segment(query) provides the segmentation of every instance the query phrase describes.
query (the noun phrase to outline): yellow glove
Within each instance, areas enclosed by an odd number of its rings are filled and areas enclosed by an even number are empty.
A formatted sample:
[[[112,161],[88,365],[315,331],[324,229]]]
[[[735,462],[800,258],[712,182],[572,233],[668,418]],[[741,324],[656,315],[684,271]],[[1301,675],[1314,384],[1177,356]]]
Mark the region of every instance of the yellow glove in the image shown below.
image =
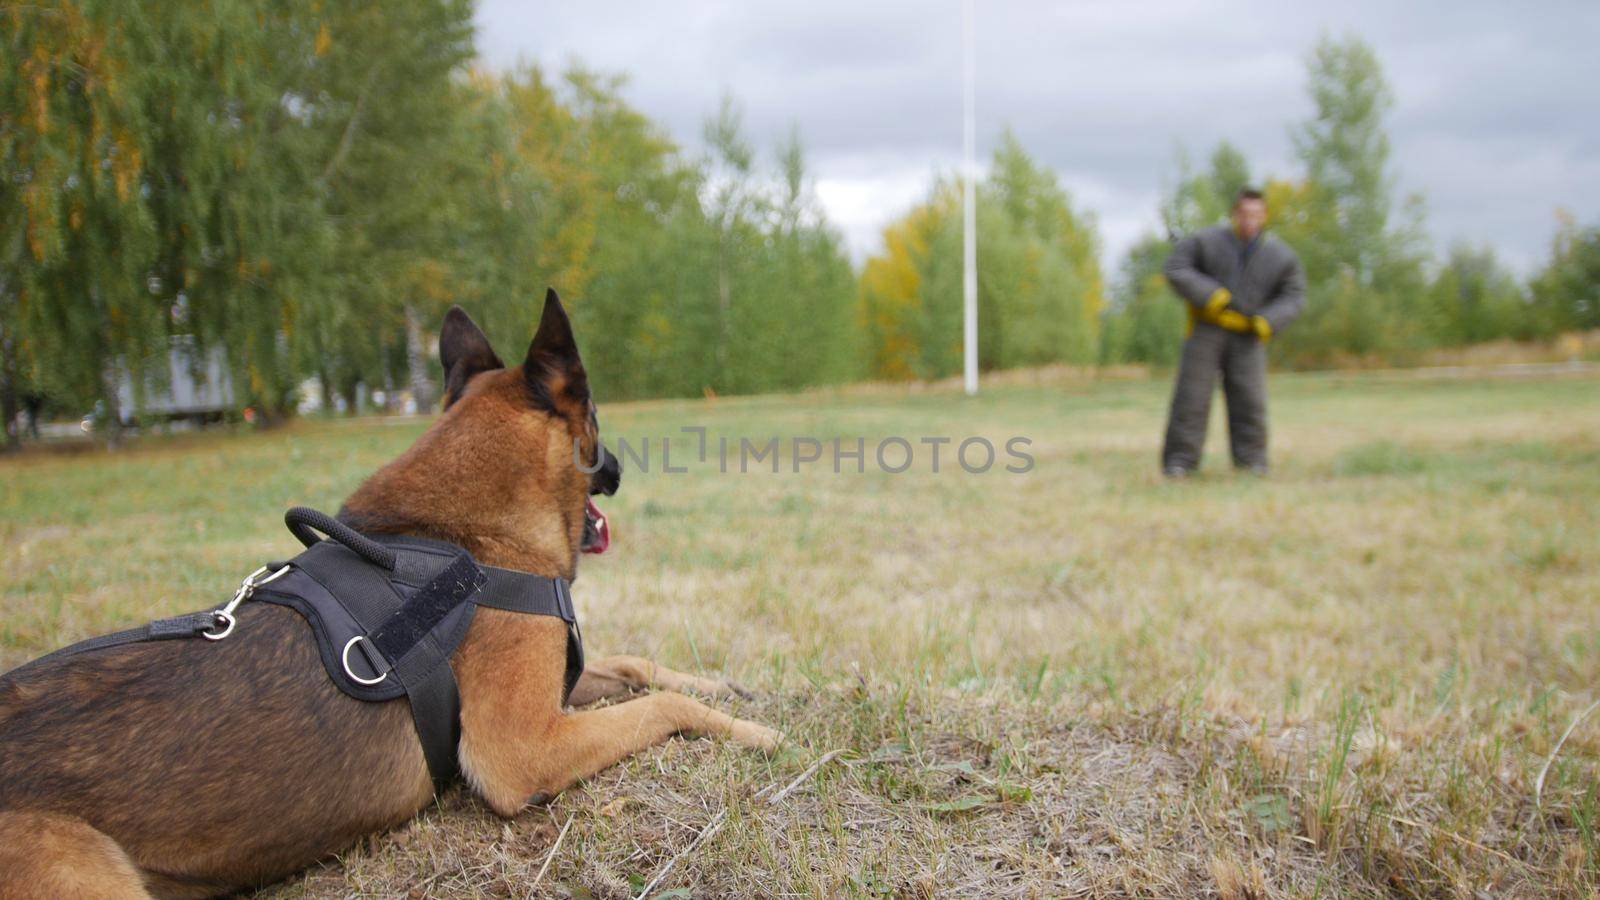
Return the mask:
[[[1213,323],[1229,331],[1245,334],[1253,333],[1254,329],[1250,318],[1232,309],[1224,309],[1210,319]]]
[[[1264,316],[1256,315],[1249,318],[1249,322],[1251,329],[1258,338],[1264,343],[1270,341],[1273,331],[1270,323]]]
[[[1226,287],[1219,287],[1209,297],[1203,308],[1203,319],[1208,321],[1226,308],[1231,301],[1231,293]]]
[[[1193,333],[1196,323],[1201,321],[1217,324],[1217,316],[1225,310],[1231,301],[1231,292],[1223,287],[1219,287],[1209,297],[1203,307],[1187,306],[1188,318],[1188,325],[1185,333],[1186,337]]]

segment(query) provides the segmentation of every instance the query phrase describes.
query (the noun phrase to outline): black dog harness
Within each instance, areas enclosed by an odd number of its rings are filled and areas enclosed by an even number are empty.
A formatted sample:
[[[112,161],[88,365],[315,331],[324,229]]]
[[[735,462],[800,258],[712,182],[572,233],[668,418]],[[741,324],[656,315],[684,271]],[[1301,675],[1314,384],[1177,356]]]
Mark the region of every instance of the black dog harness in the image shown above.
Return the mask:
[[[362,534],[326,514],[298,507],[285,514],[286,525],[308,549],[286,563],[270,563],[248,576],[230,602],[221,609],[157,621],[139,628],[87,640],[52,653],[37,661],[141,641],[199,637],[224,641],[236,628],[235,611],[241,603],[252,599],[293,608],[311,625],[326,672],[343,692],[362,701],[381,702],[407,697],[431,775],[439,783],[456,775],[460,700],[449,658],[465,635],[478,606],[560,618],[569,626],[563,702],[583,670],[582,644],[567,580],[478,564],[465,549],[449,543],[416,537]]]

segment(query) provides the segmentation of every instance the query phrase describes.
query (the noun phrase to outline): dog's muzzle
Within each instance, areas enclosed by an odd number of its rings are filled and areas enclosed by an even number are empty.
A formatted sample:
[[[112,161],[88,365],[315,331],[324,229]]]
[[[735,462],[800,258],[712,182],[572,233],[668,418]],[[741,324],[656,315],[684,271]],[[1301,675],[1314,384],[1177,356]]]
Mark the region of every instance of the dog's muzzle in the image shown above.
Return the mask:
[[[608,519],[593,500],[594,495],[613,496],[620,485],[621,471],[620,459],[613,454],[601,443],[598,448],[600,464],[591,477],[589,497],[586,503],[584,532],[580,548],[582,552],[597,554],[604,553],[611,543],[611,531]]]

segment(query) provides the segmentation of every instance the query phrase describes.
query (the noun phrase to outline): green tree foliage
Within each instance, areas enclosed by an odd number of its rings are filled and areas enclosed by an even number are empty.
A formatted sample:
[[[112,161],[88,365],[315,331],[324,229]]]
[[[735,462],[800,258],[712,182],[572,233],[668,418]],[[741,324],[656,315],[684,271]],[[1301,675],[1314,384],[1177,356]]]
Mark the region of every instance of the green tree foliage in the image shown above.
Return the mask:
[[[1547,336],[1565,330],[1600,328],[1600,226],[1579,226],[1569,218],[1565,218],[1553,241],[1550,261],[1533,279],[1531,285],[1532,303],[1523,325],[1532,336]]]
[[[1295,145],[1305,169],[1305,190],[1286,191],[1280,233],[1300,252],[1306,268],[1310,301],[1302,321],[1288,331],[1275,349],[1279,356],[1303,363],[1326,363],[1347,355],[1391,354],[1428,344],[1421,200],[1408,198],[1397,225],[1389,142],[1383,121],[1394,100],[1375,53],[1361,39],[1323,37],[1308,59],[1308,88],[1315,110],[1314,117],[1294,131]]]
[[[5,10],[6,44],[29,63],[6,81],[5,181],[27,187],[0,197],[5,219],[22,222],[24,252],[8,254],[0,295],[16,307],[16,380],[69,401],[114,400],[118,372],[165,374],[168,340],[179,334],[226,348],[239,400],[281,412],[293,404],[297,363],[338,364],[363,375],[375,367],[393,306],[374,298],[415,298],[419,276],[452,240],[439,211],[447,208],[449,178],[416,177],[422,167],[455,158],[437,145],[449,132],[453,73],[470,57],[470,3],[447,2],[325,7],[314,0],[261,6],[239,2],[141,4],[115,0],[64,1]]]
[[[1196,173],[1192,169],[1186,154],[1180,149],[1178,157],[1179,180],[1169,195],[1161,200],[1160,215],[1169,238],[1174,239],[1197,229],[1217,224],[1225,220],[1239,191],[1250,184],[1250,174],[1247,160],[1242,153],[1228,141],[1221,141],[1212,153],[1208,171]]]
[[[115,400],[119,377],[165,373],[168,343],[176,337],[226,349],[238,401],[278,415],[292,410],[308,377],[328,405],[340,397],[353,408],[362,387],[432,400],[431,331],[450,303],[466,303],[507,349],[527,340],[537,300],[549,284],[564,293],[583,331],[597,383],[613,397],[789,389],[850,378],[860,370],[852,323],[856,284],[841,242],[816,205],[798,136],[783,143],[770,163],[744,140],[731,102],[709,127],[709,156],[692,160],[621,98],[621,79],[576,69],[553,81],[531,66],[498,77],[475,72],[471,0],[330,4],[322,0],[142,4],[126,0],[51,0],[0,9],[8,65],[0,74],[0,388],[9,422],[18,392],[48,392],[65,406]]]
[[[287,181],[291,190],[308,190],[320,203],[320,216],[308,219],[327,231],[331,245],[293,300],[294,320],[288,324],[299,373],[317,376],[325,396],[338,393],[353,401],[357,383],[392,390],[409,384],[425,393],[425,358],[421,329],[438,323],[463,280],[460,272],[472,255],[467,209],[488,178],[481,131],[471,127],[472,87],[460,78],[473,56],[471,0],[430,0],[410,3],[329,4],[299,24],[313,41],[314,57],[297,86],[296,102],[311,132],[311,165]]]
[[[227,99],[228,87],[245,81],[261,47],[248,37],[224,47],[227,15],[202,15],[184,5],[126,9],[121,3],[65,3],[9,7],[2,12],[9,58],[22,61],[5,80],[4,217],[11,240],[0,279],[8,337],[6,373],[29,386],[83,398],[113,397],[115,366],[164,352],[165,337],[179,326],[204,332],[217,321],[196,304],[248,290],[251,262],[243,250],[271,215],[212,195],[211,186],[236,178],[243,194],[251,192],[253,173],[246,173],[262,111],[249,96]],[[179,78],[146,65],[163,46],[192,54],[199,78]]]
[[[703,255],[688,254],[679,264],[711,276],[714,304],[707,338],[682,359],[701,358],[711,369],[705,383],[718,389],[740,392],[773,391],[842,380],[853,371],[849,310],[856,285],[837,233],[827,225],[809,190],[801,142],[794,132],[776,149],[774,172],[762,174],[753,148],[742,134],[739,110],[726,99],[717,115],[706,123],[705,135],[710,151],[703,190],[709,237]]]
[[[1139,241],[1124,258],[1112,290],[1111,305],[1104,318],[1101,357],[1102,364],[1135,362],[1166,366],[1176,365],[1185,331],[1187,319],[1179,302],[1168,286],[1163,273],[1164,262],[1171,251],[1171,242],[1150,234]]]
[[[1089,364],[1097,360],[1104,288],[1097,258],[1097,240],[1091,219],[1072,208],[1070,198],[1049,171],[1037,165],[1009,132],[995,153],[988,176],[978,189],[979,355],[981,368],[998,369],[1058,362]],[[866,365],[873,378],[933,378],[951,375],[961,367],[962,312],[960,188],[955,181],[939,181],[927,200],[885,229],[883,253],[867,261],[861,280],[859,319],[866,344]]]
[[[1513,274],[1500,265],[1492,249],[1459,243],[1451,247],[1448,256],[1428,288],[1425,327],[1433,342],[1442,346],[1456,346],[1510,337],[1525,339],[1537,336],[1536,323],[1529,310],[1523,289]]]
[[[7,64],[0,68],[0,234],[0,366],[7,424],[15,412],[18,391],[48,389],[96,396],[114,343],[149,345],[149,319],[160,320],[142,302],[140,257],[154,247],[154,223],[138,197],[143,152],[127,66],[109,37],[109,15],[99,7],[10,5],[0,10]],[[68,290],[78,295],[77,304],[50,302]]]
[[[521,187],[502,186],[493,194],[502,210],[484,209],[485,221],[497,222],[483,238],[505,264],[485,265],[486,286],[475,305],[491,335],[510,347],[529,336],[528,286],[538,278],[562,291],[584,336],[584,351],[598,389],[611,398],[786,390],[847,380],[856,371],[856,346],[850,334],[855,281],[840,238],[815,205],[799,139],[793,136],[776,149],[770,167],[742,134],[737,108],[729,100],[707,126],[708,157],[690,160],[656,126],[620,99],[622,80],[575,69],[554,86],[531,67],[485,86],[510,107],[511,145],[501,180]]]
[[[621,100],[622,79],[578,70],[568,73],[556,90],[537,71],[529,70],[504,82],[515,108],[510,120],[517,135],[517,157],[525,161],[525,178],[536,186],[532,216],[539,250],[521,277],[546,279],[571,299],[595,387],[609,397],[681,395],[699,392],[708,382],[692,343],[707,333],[696,327],[709,300],[704,281],[683,270],[682,255],[701,246],[705,230],[699,201],[700,173],[648,119]],[[506,325],[525,342],[531,319],[522,298],[540,296],[527,284],[496,292],[511,301],[505,311]],[[685,369],[672,370],[674,357],[685,363]]]

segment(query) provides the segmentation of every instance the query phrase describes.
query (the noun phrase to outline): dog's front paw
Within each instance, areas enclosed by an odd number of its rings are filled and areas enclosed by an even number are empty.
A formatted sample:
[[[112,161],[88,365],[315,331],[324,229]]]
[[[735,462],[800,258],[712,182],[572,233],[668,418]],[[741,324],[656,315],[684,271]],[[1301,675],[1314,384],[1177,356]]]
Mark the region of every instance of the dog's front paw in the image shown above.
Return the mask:
[[[672,673],[672,678],[664,677],[666,673],[658,673],[655,686],[686,693],[694,694],[709,699],[753,699],[755,694],[734,681],[677,673]]]
[[[750,700],[755,698],[755,694],[737,682],[729,680],[701,679],[702,683],[696,690],[708,697],[725,699],[736,698]]]
[[[735,719],[729,731],[728,739],[744,746],[770,753],[775,752],[783,742],[783,733],[755,722]]]

